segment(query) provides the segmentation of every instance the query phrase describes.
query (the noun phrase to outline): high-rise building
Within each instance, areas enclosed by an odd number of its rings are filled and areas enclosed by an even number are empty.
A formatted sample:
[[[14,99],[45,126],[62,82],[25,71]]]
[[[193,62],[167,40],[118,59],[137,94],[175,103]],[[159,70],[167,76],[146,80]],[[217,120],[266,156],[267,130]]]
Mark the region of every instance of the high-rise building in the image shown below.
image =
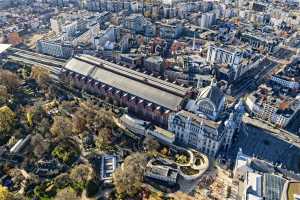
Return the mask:
[[[144,32],[144,26],[146,23],[146,19],[142,16],[144,15],[138,14],[133,14],[131,15],[124,20],[123,26],[128,29],[134,31],[135,33],[139,33]]]
[[[0,0],[0,9],[3,9],[9,7],[11,4],[11,0]]]
[[[221,46],[219,47],[214,45],[210,45],[212,46],[209,46],[207,56],[207,62],[211,64],[215,63],[217,64],[221,64],[236,65],[240,64],[242,57],[242,52],[237,49],[229,47],[230,46]]]
[[[216,16],[215,12],[206,12],[208,13],[203,13],[201,17],[200,26],[202,28],[209,28],[214,24],[216,20]]]
[[[68,58],[72,56],[73,52],[73,49],[71,45],[69,45],[57,42],[47,41],[41,40],[37,42],[37,50],[38,52],[56,57],[64,58]]]
[[[57,34],[59,34],[61,32],[62,24],[62,18],[51,18],[50,20],[50,24],[51,30]]]

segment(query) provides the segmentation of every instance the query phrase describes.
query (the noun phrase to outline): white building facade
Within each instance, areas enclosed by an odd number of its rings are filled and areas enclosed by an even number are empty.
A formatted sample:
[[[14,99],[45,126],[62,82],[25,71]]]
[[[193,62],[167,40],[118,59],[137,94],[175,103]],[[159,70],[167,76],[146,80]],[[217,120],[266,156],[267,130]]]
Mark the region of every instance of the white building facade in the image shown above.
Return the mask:
[[[210,45],[208,49],[207,58],[207,62],[211,64],[215,63],[218,64],[226,64],[234,66],[239,65],[242,59],[242,52],[235,50],[231,50],[227,48],[218,47],[213,45]]]
[[[195,114],[183,110],[179,112],[170,116],[168,121],[168,125],[169,131],[175,132],[175,137],[177,142],[181,144],[189,146],[201,152],[206,154],[211,157],[215,157],[222,146],[226,149],[230,147],[234,133],[238,125],[234,119],[235,115],[231,115],[225,123],[221,121],[216,122],[208,119],[203,118]]]
[[[273,76],[272,76],[271,80],[283,86],[284,87],[292,89],[299,89],[300,87],[300,83],[294,80],[287,80],[281,77],[275,75]]]

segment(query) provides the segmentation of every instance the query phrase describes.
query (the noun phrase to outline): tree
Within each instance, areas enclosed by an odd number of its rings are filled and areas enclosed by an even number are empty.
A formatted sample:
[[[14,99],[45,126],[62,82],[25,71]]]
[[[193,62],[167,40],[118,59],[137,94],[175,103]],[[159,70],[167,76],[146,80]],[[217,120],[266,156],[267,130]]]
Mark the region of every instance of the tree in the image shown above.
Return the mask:
[[[29,200],[25,197],[24,196],[24,195],[18,193],[14,193],[16,194],[13,194],[13,196],[11,200]]]
[[[0,85],[2,85],[6,87],[9,93],[14,93],[16,89],[17,89],[20,84],[20,80],[18,79],[17,75],[7,70],[0,70]]]
[[[175,156],[175,161],[180,164],[187,164],[188,162],[188,157],[186,155],[180,154],[181,155],[177,154]]]
[[[163,200],[164,199],[163,194],[162,192],[152,192],[149,197],[148,200]]]
[[[102,128],[109,128],[111,129],[116,127],[116,125],[113,119],[113,114],[111,111],[107,111],[103,109],[99,109],[98,107],[93,105],[91,102],[87,101],[80,103],[80,107],[78,111],[78,112],[82,114],[79,114],[84,117],[86,121],[86,127],[93,130],[98,130]]]
[[[73,132],[76,133],[81,133],[85,130],[86,126],[86,122],[87,123],[85,118],[81,112],[80,111],[76,111],[72,117]]]
[[[52,80],[50,76],[49,71],[46,70],[40,67],[33,67],[31,73],[31,77],[36,80],[37,84],[42,88],[44,89],[48,87],[51,84]]]
[[[170,154],[170,150],[166,147],[163,147],[160,152],[163,156],[168,156]]]
[[[14,188],[16,189],[20,189],[21,187],[22,182],[26,179],[25,178],[22,173],[19,169],[13,168],[12,170],[11,168],[8,172],[8,174],[11,178],[12,176],[12,180],[14,184]]]
[[[44,109],[43,110],[42,102],[37,102],[39,103],[36,103],[32,106],[27,108],[26,111],[26,115],[27,121],[30,126],[38,124],[40,124],[41,120],[45,117],[46,117],[46,113]]]
[[[38,176],[34,174],[31,173],[28,178],[26,178],[24,185],[24,191],[26,195],[26,196],[30,195],[31,191],[32,193],[32,188],[33,188],[37,185],[38,185],[40,180]]]
[[[55,176],[54,182],[56,186],[57,187],[62,189],[67,187],[71,185],[72,184],[72,180],[68,174],[66,173],[62,173],[64,174],[61,174],[56,177]]]
[[[75,112],[76,108],[76,106],[77,106],[75,101],[63,101],[59,106],[61,110],[65,111],[66,112],[71,113]]]
[[[65,117],[59,116],[55,116],[54,118],[54,122],[51,127],[50,130],[50,132],[54,135],[52,136],[56,136],[64,137],[70,135],[72,131],[72,123],[70,119]]]
[[[99,129],[100,128],[105,128],[103,127],[113,129],[117,126],[116,125],[112,117],[113,115],[114,114],[110,111],[100,110],[101,111],[97,111],[95,119],[95,127]]]
[[[65,188],[61,190],[58,191],[54,200],[80,200],[81,198],[77,196],[76,192],[73,188],[69,187],[68,187],[66,188]]]
[[[48,142],[46,141],[45,140],[42,135],[38,134],[34,135],[31,139],[31,145],[33,148],[33,154],[34,152],[35,156],[40,157],[48,150],[49,146],[50,146]]]
[[[49,133],[50,125],[49,119],[48,118],[44,118],[39,122],[41,123],[36,124],[35,129],[36,131],[44,136],[47,134],[45,133]]]
[[[76,166],[71,170],[70,174],[70,178],[75,182],[80,185],[80,186],[85,187],[88,180],[91,178],[92,174],[92,170],[90,166],[82,164]]]
[[[63,141],[55,147],[51,153],[52,156],[58,159],[62,162],[68,165],[72,165],[77,159],[80,154],[80,150],[75,144],[70,141],[66,140]]]
[[[95,141],[95,144],[97,148],[101,151],[107,151],[111,149],[112,148],[111,144],[112,146],[112,130],[107,128],[103,128],[98,131],[98,135]]]
[[[34,195],[37,199],[51,199],[55,196],[57,192],[56,189],[57,189],[54,184],[50,181],[47,180],[36,186],[35,187],[33,191]]]
[[[5,104],[9,98],[10,97],[7,90],[6,86],[2,85],[0,85],[0,105],[3,104]]]
[[[2,106],[4,107],[0,107],[0,133],[4,133],[4,134],[8,133],[11,129],[15,121],[15,117],[16,117],[15,113],[8,107],[6,106]]]
[[[12,200],[13,198],[13,197],[12,193],[9,192],[7,188],[6,188],[1,185],[0,186],[0,199],[3,200]]]
[[[158,141],[156,140],[151,136],[146,136],[146,137],[143,143],[144,143],[145,148],[149,151],[154,152],[152,151],[157,151],[159,149],[160,145]]]
[[[147,162],[146,156],[144,154],[140,153],[134,153],[127,157],[124,161],[123,166],[119,167],[115,172],[113,176],[114,184],[116,188],[117,193],[122,196],[128,196],[132,197],[138,193],[141,189],[143,181],[144,174]]]

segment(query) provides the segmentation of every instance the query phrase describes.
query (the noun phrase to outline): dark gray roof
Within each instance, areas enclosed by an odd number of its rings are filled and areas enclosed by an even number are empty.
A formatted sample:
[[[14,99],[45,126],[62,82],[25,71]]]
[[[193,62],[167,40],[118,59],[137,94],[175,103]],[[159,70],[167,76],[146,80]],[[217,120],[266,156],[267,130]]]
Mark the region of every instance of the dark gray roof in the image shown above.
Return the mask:
[[[206,87],[201,90],[197,100],[205,99],[209,99],[212,103],[213,102],[216,107],[218,107],[221,102],[222,98],[223,100],[224,94],[223,92],[219,87],[211,85]]]
[[[206,118],[204,118],[193,113],[183,110],[180,110],[182,111],[178,112],[178,115],[183,117],[186,118],[190,118],[192,122],[196,123],[194,124],[199,124],[204,123],[202,124],[211,128],[218,129],[219,127],[222,123],[221,121],[217,122]]]
[[[151,63],[155,63],[159,64],[163,62],[163,60],[161,56],[152,56],[147,58],[144,60]]]
[[[189,90],[189,88],[185,88],[175,84],[168,82],[162,80],[127,68],[92,56],[86,55],[81,55],[73,58],[66,64],[65,69],[72,71],[95,80],[113,87],[122,91],[141,98],[145,100],[166,108],[174,111],[178,110],[183,99]]]
[[[256,171],[258,171],[264,173],[274,173],[275,169],[274,171],[274,166],[269,163],[266,162],[262,160],[257,159],[253,159],[250,164],[250,167]]]
[[[185,118],[185,119],[189,118],[194,126],[200,127],[201,125],[203,129],[203,130],[207,137],[209,137],[215,140],[216,140],[220,139],[223,134],[224,123],[223,125],[222,121],[215,121],[201,117],[193,113],[184,110],[180,110],[176,115],[176,116]],[[217,135],[215,134],[215,130],[217,131]]]

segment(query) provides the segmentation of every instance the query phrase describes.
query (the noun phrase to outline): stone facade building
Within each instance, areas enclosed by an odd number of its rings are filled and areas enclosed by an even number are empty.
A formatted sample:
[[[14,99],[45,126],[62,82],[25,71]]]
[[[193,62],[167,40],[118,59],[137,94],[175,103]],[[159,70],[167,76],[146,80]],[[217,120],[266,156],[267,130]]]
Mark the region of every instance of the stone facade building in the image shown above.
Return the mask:
[[[170,113],[179,111],[182,107],[185,98],[189,96],[189,89],[139,72],[135,71],[114,63],[88,55],[82,55],[80,56],[76,56],[69,61],[63,69],[61,76],[64,81],[71,83],[77,87],[85,90],[91,93],[111,99],[120,105],[128,108],[129,112],[144,119],[161,125],[166,128],[168,119]]]
[[[189,146],[196,149],[203,153],[207,154],[208,156],[215,157],[222,146],[224,150],[228,150],[232,143],[232,138],[236,130],[239,129],[244,111],[242,102],[239,102],[235,107],[233,112],[229,116],[227,120],[223,121],[214,121],[190,112],[184,111],[183,110],[174,114],[171,114],[168,121],[168,126],[169,130],[175,133],[175,137],[177,142],[181,144]]]

